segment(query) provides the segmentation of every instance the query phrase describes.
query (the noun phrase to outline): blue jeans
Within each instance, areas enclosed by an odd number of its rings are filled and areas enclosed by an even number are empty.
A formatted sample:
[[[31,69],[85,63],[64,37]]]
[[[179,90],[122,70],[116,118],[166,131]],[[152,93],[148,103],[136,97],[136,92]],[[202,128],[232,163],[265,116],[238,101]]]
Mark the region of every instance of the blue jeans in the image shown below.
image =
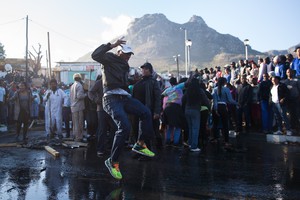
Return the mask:
[[[220,137],[219,130],[220,129],[219,124],[221,121],[222,127],[222,131],[225,141],[225,142],[229,142],[229,131],[228,127],[229,121],[229,117],[228,112],[227,105],[222,104],[218,104],[218,110],[219,115],[218,116],[215,110],[212,112],[213,126],[214,135],[214,139],[216,139]]]
[[[200,113],[200,109],[190,109],[186,108],[185,113],[186,118],[189,129],[189,137],[188,142],[191,147],[191,149],[195,149],[198,148],[198,143],[200,124],[200,118],[201,114]]]
[[[269,106],[269,101],[267,100],[262,100],[261,103],[262,122],[262,130],[265,131],[270,131],[272,128],[272,112],[270,104]]]
[[[170,125],[168,125],[167,128],[165,142],[166,144],[170,144],[171,142],[171,136],[173,132],[173,144],[175,145],[179,145],[180,141],[181,132],[181,128],[172,126]]]
[[[261,114],[262,126],[262,130],[265,131],[270,131],[272,128],[273,119],[272,116],[272,108],[269,104],[269,101],[267,100],[261,100],[260,104],[261,108]]]
[[[273,106],[273,110],[276,121],[276,122],[278,129],[278,130],[282,131],[282,121],[284,121],[286,129],[289,130],[290,130],[290,123],[288,118],[287,117],[287,111],[286,106],[282,105],[279,104],[281,103],[273,103],[272,106]]]
[[[131,129],[131,125],[128,117],[128,113],[133,115],[138,116],[141,121],[141,133],[138,137],[138,140],[144,141],[153,137],[153,131],[152,118],[150,110],[138,100],[133,98],[129,96],[121,95],[109,95],[104,97],[103,98],[103,109],[110,115],[117,126],[117,130],[115,135],[111,152],[111,158],[113,162],[117,161],[121,153],[125,143],[125,141],[128,137]]]

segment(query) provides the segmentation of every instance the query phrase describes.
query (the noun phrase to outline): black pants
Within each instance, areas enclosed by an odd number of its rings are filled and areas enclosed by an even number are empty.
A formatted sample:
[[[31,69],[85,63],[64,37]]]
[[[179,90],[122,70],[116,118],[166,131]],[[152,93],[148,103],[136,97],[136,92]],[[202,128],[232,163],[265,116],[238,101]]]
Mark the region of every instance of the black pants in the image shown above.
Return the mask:
[[[22,124],[23,124],[23,140],[25,140],[27,136],[27,133],[30,119],[30,115],[28,111],[21,109],[19,115],[17,122],[17,135],[21,134],[20,133]]]
[[[201,110],[200,122],[199,137],[200,135],[198,144],[201,144],[203,146],[207,139],[208,139],[207,132],[207,125],[209,114],[209,110],[203,110],[202,112]]]
[[[160,121],[159,119],[152,119],[153,130],[156,142],[157,147],[163,146],[162,145],[162,137],[159,131]],[[132,130],[132,136],[131,141],[132,139],[136,142],[138,139],[139,131],[140,131],[139,127],[140,125],[140,121],[138,117],[134,116],[133,115]],[[147,139],[144,141],[149,149],[153,148],[152,147],[153,138],[149,139]],[[153,114],[152,115],[153,117]]]
[[[7,125],[7,117],[6,114],[7,116],[6,111],[5,105],[6,106],[3,102],[0,102],[0,124],[4,124]]]
[[[65,128],[67,136],[68,138],[70,135],[70,128],[71,112],[71,108],[69,107],[63,107],[62,113],[63,117],[63,121],[65,125]]]
[[[156,145],[157,147],[161,147],[162,145],[162,139],[161,135],[159,131],[160,122],[159,119],[153,119],[152,124],[153,122],[153,130],[155,135]],[[152,150],[152,143],[151,139],[147,139],[146,141],[145,139],[145,142],[150,150],[151,148]]]
[[[87,123],[87,134],[93,136],[91,135],[96,135],[98,125],[97,123],[98,119],[97,112],[96,110],[86,110],[86,116],[85,116]]]
[[[224,136],[225,142],[228,142],[229,140],[228,120],[228,113],[227,106],[224,104],[218,104],[218,112],[220,116],[218,116],[214,110],[213,115],[213,124],[214,136],[215,138],[219,138],[219,121],[223,122],[222,123],[222,132]]]
[[[295,99],[289,99],[287,102],[287,110],[289,113],[289,117],[292,130],[293,129],[298,129],[299,127],[299,123],[298,108],[299,104],[298,106],[298,98],[293,98]]]
[[[111,140],[112,142],[114,135],[115,131],[117,130],[117,126],[116,125],[110,116],[103,110],[101,111],[97,111],[98,118],[98,122],[97,137],[97,151],[102,152],[104,152],[106,143]]]

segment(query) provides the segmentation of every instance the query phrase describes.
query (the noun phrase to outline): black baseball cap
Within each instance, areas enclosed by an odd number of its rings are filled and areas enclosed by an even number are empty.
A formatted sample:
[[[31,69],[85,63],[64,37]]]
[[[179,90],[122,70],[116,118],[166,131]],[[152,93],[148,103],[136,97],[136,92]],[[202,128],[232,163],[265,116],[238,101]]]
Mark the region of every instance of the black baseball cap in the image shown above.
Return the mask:
[[[297,45],[295,48],[294,52],[298,51],[296,50],[300,48],[300,45]]]
[[[153,72],[153,68],[151,64],[147,62],[145,63],[141,66],[139,67],[141,68],[145,68],[150,70],[150,72]]]

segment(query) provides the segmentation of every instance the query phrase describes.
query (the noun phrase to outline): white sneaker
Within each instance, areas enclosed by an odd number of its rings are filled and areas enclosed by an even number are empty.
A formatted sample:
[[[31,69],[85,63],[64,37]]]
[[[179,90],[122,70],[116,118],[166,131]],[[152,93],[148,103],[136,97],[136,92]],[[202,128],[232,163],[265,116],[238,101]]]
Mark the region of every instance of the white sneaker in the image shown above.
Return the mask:
[[[288,130],[286,132],[287,137],[288,136],[292,136],[292,131]]]
[[[283,134],[282,131],[278,130],[278,131],[272,133],[275,135],[282,135]]]
[[[191,152],[200,152],[202,150],[200,148],[196,148],[194,149],[190,149]]]

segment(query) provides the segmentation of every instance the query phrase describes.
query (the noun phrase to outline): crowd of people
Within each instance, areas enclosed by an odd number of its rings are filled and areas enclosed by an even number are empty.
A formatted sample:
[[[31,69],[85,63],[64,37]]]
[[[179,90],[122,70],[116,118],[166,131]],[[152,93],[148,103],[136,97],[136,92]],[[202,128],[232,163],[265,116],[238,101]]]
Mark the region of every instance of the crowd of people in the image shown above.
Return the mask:
[[[49,87],[30,88],[26,82],[22,81],[17,82],[13,80],[9,83],[0,79],[0,123],[7,125],[16,123],[17,140],[23,127],[23,141],[26,142],[28,129],[39,119],[45,119],[45,132],[48,139],[55,138],[71,137],[76,141],[83,141],[84,136],[95,138],[97,145],[97,155],[102,156],[106,153],[107,147],[111,147],[111,156],[104,162],[112,176],[117,179],[123,179],[119,167],[119,158],[127,140],[133,151],[147,157],[155,156],[153,149],[170,146],[177,147],[184,146],[192,152],[198,152],[208,143],[221,143],[226,147],[230,147],[229,135],[233,132],[238,133],[253,131],[267,133],[292,135],[297,133],[300,128],[299,124],[300,112],[299,106],[300,94],[300,46],[295,47],[296,57],[290,54],[264,58],[260,58],[256,61],[240,60],[224,67],[197,69],[185,78],[171,76],[166,81],[156,73],[151,63],[145,63],[140,66],[140,72],[128,77],[129,66],[128,61],[134,53],[124,40],[120,39],[114,43],[103,44],[93,52],[92,58],[103,65],[102,74],[98,76],[94,86],[85,92],[80,74],[76,73],[73,77],[74,83],[70,85],[59,84],[55,79],[49,80]],[[108,52],[113,48],[117,48],[117,53]],[[66,132],[63,136],[63,126]]]

